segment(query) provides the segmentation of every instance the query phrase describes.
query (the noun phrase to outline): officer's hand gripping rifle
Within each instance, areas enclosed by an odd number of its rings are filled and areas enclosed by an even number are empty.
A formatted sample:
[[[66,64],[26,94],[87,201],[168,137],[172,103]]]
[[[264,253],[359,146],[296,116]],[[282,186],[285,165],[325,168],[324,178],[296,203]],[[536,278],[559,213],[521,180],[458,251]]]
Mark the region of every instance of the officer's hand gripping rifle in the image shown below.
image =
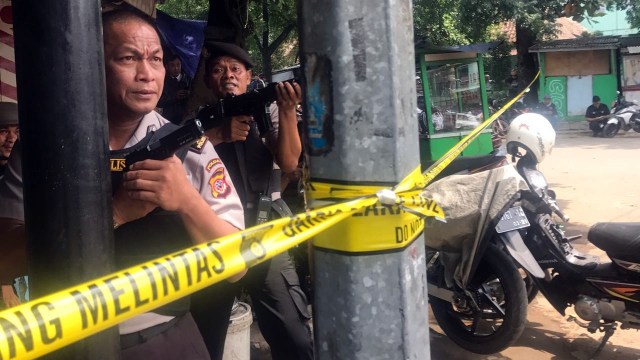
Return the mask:
[[[133,163],[148,159],[163,160],[190,146],[203,137],[205,131],[223,125],[225,118],[242,115],[252,115],[262,136],[274,127],[266,110],[266,106],[277,99],[276,83],[271,83],[264,88],[253,90],[237,96],[229,94],[215,104],[202,109],[195,118],[187,120],[180,126],[167,124],[156,131],[151,132],[137,144],[125,149],[110,152],[110,166],[112,177],[112,188],[114,192],[119,187],[122,180],[122,173],[128,170]]]

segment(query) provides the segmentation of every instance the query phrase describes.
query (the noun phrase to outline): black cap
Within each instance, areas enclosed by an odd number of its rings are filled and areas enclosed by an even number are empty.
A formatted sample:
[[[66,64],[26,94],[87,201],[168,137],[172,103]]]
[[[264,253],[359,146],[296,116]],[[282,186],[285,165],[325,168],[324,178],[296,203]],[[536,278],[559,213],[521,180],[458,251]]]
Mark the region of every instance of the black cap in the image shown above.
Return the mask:
[[[221,42],[213,41],[207,41],[205,45],[210,54],[210,59],[221,56],[229,56],[234,58],[244,63],[247,69],[251,69],[254,65],[249,55],[245,50],[238,46],[232,43]]]
[[[19,125],[18,116],[18,108],[16,103],[10,102],[0,102],[0,126],[15,125]]]
[[[594,103],[596,102],[600,102],[601,100],[599,96],[593,96],[592,102]]]

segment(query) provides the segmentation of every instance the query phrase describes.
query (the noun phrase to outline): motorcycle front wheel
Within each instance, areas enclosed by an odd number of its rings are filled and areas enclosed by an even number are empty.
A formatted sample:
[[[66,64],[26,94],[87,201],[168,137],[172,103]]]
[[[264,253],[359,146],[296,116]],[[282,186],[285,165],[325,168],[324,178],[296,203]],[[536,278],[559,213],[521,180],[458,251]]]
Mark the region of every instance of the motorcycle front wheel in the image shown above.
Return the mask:
[[[509,257],[493,245],[489,245],[473,277],[469,283],[466,294],[457,295],[453,303],[434,297],[429,298],[433,313],[438,323],[446,335],[459,346],[469,351],[480,354],[491,354],[499,352],[509,347],[520,337],[526,324],[527,308],[527,294],[522,276]],[[472,304],[475,299],[477,309]]]
[[[602,131],[602,136],[606,138],[612,138],[619,132],[620,128],[620,124],[608,123],[604,126],[604,127]]]
[[[639,132],[640,134],[640,115],[636,114],[635,114],[631,117],[630,121],[632,129],[636,132]]]

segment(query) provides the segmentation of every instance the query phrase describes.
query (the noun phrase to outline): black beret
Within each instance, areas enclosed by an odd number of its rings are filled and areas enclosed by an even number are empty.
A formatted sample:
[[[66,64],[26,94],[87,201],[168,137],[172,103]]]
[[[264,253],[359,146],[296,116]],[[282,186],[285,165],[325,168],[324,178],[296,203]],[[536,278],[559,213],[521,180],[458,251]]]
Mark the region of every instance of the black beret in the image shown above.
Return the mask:
[[[0,126],[13,125],[19,125],[18,116],[18,108],[16,103],[10,102],[0,102]]]
[[[213,41],[207,41],[205,45],[210,54],[211,58],[222,56],[229,56],[234,58],[244,63],[247,69],[251,69],[254,65],[249,55],[245,50],[238,46],[232,43],[221,42]]]

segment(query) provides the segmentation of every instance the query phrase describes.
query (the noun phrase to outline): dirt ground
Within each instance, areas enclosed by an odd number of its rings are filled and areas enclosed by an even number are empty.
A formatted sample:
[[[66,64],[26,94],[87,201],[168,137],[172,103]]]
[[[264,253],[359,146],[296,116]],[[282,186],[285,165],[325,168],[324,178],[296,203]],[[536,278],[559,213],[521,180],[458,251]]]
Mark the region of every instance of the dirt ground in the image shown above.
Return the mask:
[[[568,235],[583,234],[583,238],[574,242],[580,250],[599,255],[605,260],[607,256],[586,242],[586,235],[590,226],[597,222],[640,221],[640,168],[637,163],[640,156],[640,134],[634,133],[621,134],[612,139],[593,138],[588,131],[559,132],[554,151],[541,165],[540,169],[545,175],[552,189],[556,191],[559,203],[571,220],[565,227]],[[474,354],[461,349],[446,337],[430,315],[431,340],[431,359],[500,360],[504,359],[551,360],[588,360],[600,343],[603,333],[591,334],[575,324],[568,322],[539,294],[528,308],[528,324],[522,336],[514,346],[500,353],[486,356]],[[635,330],[617,330],[597,359],[640,359],[640,333]],[[255,323],[252,327],[252,360],[270,360],[268,348]]]
[[[559,203],[572,220],[565,226],[568,235],[583,234],[583,238],[574,242],[580,250],[601,256],[602,261],[607,259],[605,255],[586,241],[586,235],[591,225],[597,222],[611,222],[640,221],[640,168],[637,161],[640,156],[640,134],[634,132],[619,135],[612,139],[592,138],[590,132],[559,133],[553,153],[539,167],[556,193]],[[432,359],[533,359],[537,360],[552,359],[588,359],[598,346],[603,334],[590,334],[575,324],[567,322],[540,294],[529,306],[527,328],[519,341],[512,347],[498,354],[487,356],[476,355],[462,350],[444,336],[431,315],[431,339]],[[617,330],[597,359],[640,359],[640,333],[635,330]]]

